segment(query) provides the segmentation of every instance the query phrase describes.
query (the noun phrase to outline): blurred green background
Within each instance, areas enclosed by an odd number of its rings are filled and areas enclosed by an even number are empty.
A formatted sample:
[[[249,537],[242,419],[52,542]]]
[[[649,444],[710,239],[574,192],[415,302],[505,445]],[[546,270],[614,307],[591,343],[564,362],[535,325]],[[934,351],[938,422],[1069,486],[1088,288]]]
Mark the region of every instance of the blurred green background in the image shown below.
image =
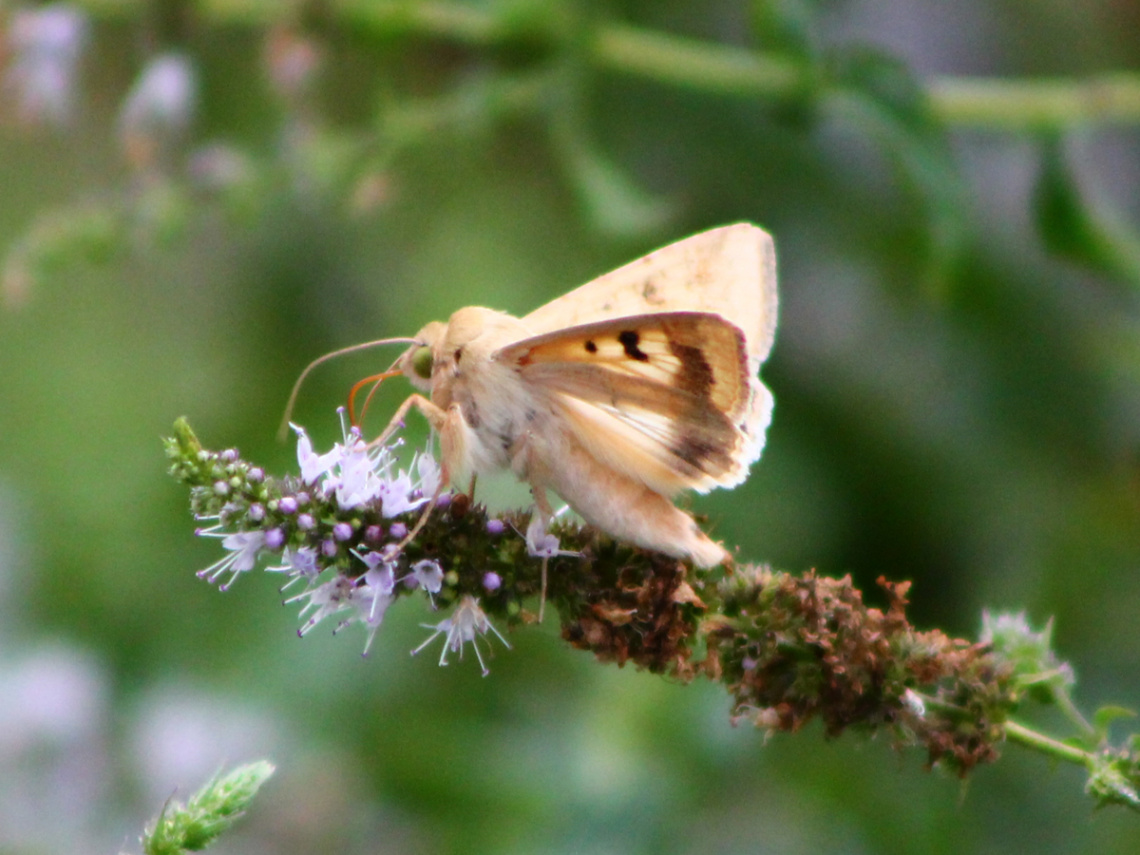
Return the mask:
[[[137,851],[136,835],[171,793],[185,794],[223,765],[269,756],[280,770],[222,852],[1136,853],[1140,819],[1121,810],[1092,813],[1080,774],[1014,748],[964,783],[923,769],[924,758],[850,735],[827,742],[817,728],[773,738],[729,724],[724,692],[597,664],[560,642],[555,621],[514,633],[484,680],[475,664],[409,657],[431,615],[412,601],[392,611],[366,660],[361,633],[296,635],[296,610],[280,607],[276,578],[254,573],[223,595],[193,575],[221,555],[216,542],[195,540],[185,491],[166,476],[160,438],[185,414],[209,447],[235,446],[276,473],[295,466],[292,448],[273,441],[290,384],[307,361],[328,350],[380,336],[406,335],[468,303],[522,312],[666,242],[714,225],[749,219],[774,233],[781,261],[778,345],[763,373],[778,401],[765,455],[744,487],[694,501],[741,556],[797,572],[850,573],[875,601],[874,578],[911,579],[914,623],[976,638],[983,609],[1025,609],[1036,626],[1054,617],[1057,652],[1076,667],[1080,705],[1140,705],[1140,263],[1140,122],[1022,123],[1017,104],[981,120],[921,92],[969,74],[1067,80],[1140,67],[1140,2],[913,2],[488,0],[476,3],[90,2],[72,5],[1,3],[0,259],[0,853]],[[297,416],[325,446],[340,435],[334,412],[352,381],[388,362],[386,353],[323,367],[302,396]],[[633,34],[666,34],[804,72],[791,83],[751,65],[736,76],[702,78],[678,40],[655,41],[662,63],[637,63]]]

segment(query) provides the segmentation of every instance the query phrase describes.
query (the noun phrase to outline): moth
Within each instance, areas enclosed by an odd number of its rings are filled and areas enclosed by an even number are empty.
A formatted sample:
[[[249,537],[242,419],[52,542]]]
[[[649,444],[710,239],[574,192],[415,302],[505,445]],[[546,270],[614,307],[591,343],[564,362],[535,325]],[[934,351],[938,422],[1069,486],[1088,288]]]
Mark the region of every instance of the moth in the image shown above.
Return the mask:
[[[758,377],[774,341],[777,318],[776,260],[772,237],[753,224],[739,223],[699,233],[658,250],[587,283],[521,318],[488,308],[467,307],[420,330],[390,370],[372,379],[403,374],[417,390],[402,403],[376,442],[384,440],[413,407],[421,411],[440,440],[442,484],[461,484],[476,474],[507,468],[529,485],[544,526],[554,517],[549,492],[557,495],[590,524],[616,538],[709,568],[725,561],[729,554],[672,501],[680,492],[738,486],[762,452],[774,398]],[[323,359],[371,345],[361,345],[317,359],[297,381]],[[427,510],[409,537],[427,520]]]
[[[442,481],[458,484],[479,473],[507,468],[530,486],[536,506],[547,522],[554,516],[548,493],[553,492],[590,524],[616,538],[706,567],[721,564],[729,554],[671,501],[679,492],[738,486],[761,454],[774,400],[757,375],[773,344],[778,315],[774,242],[764,230],[744,222],[702,232],[672,244],[587,283],[521,318],[488,308],[468,307],[421,329],[393,366],[418,390],[401,405],[390,424],[398,424],[412,406],[422,412],[440,439]]]

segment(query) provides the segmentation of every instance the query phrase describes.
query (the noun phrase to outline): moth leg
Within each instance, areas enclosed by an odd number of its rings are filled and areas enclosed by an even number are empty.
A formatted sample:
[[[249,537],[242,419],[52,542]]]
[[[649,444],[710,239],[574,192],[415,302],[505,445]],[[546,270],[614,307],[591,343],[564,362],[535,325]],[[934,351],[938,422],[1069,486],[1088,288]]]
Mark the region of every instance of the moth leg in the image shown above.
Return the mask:
[[[539,511],[548,523],[553,519],[555,515],[546,493],[545,487],[541,485],[532,485],[531,491],[537,507]]]
[[[396,429],[400,427],[409,409],[414,406],[422,413],[429,423],[432,429],[438,432],[442,429],[447,419],[447,412],[424,396],[413,392],[400,406],[393,415],[385,429],[374,439],[367,444],[371,448],[381,444],[389,438]]]
[[[542,559],[541,572],[540,606],[539,605],[538,621],[539,625],[543,622],[545,602],[546,602],[547,590],[548,564],[549,558],[545,555]]]
[[[420,516],[415,524],[409,532],[400,540],[396,546],[397,551],[402,551],[404,547],[414,539],[427,523],[434,508],[447,482],[445,479],[445,473],[441,466],[441,476],[440,481],[432,496],[425,506]]]
[[[472,473],[470,480],[468,489],[467,494],[471,501],[474,502],[474,493],[477,477],[477,473]]]
[[[402,549],[414,540],[431,517],[431,513],[444,489],[451,483],[451,467],[447,464],[453,454],[454,438],[459,436],[457,422],[462,421],[463,415],[457,406],[452,406],[445,410],[435,405],[420,394],[413,394],[401,405],[393,419],[414,405],[431,423],[432,429],[440,433],[440,444],[439,483],[424,508],[423,512],[407,535],[401,538],[395,548]]]
[[[457,408],[446,411],[420,394],[411,394],[399,407],[383,432],[369,444],[369,448],[386,440],[401,423],[408,410],[413,406],[420,410],[428,421],[433,430],[440,433],[446,438],[449,434],[446,430],[451,420],[460,415]],[[440,464],[440,476],[438,485],[413,527],[396,545],[396,549],[400,551],[417,536],[427,523],[440,495],[450,481],[450,470],[447,454],[442,454]]]
[[[543,527],[544,531],[553,519],[554,515],[544,487],[540,485],[533,485],[531,491],[537,508],[535,512],[540,514],[543,521]],[[540,602],[538,617],[538,623],[542,624],[547,593],[548,567],[549,558],[545,555],[542,560],[541,571]]]

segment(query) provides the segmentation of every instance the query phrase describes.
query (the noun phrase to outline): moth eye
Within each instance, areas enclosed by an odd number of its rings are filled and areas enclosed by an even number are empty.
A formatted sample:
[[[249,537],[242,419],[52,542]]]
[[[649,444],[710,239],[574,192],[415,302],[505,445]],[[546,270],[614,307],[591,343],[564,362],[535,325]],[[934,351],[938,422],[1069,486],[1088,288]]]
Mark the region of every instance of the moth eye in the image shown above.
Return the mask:
[[[433,359],[430,346],[421,346],[415,352],[412,357],[412,368],[415,374],[419,377],[426,380],[431,378],[433,367]]]

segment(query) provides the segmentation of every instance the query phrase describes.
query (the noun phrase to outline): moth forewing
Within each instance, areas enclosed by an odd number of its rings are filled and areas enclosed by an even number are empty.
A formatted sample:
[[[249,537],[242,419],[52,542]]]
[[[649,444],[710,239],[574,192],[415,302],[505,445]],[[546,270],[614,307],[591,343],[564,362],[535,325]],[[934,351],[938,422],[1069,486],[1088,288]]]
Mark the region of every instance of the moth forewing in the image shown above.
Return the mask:
[[[755,371],[766,358],[774,338],[777,316],[776,261],[773,241],[765,231],[747,222],[712,229],[678,241],[593,280],[531,312],[522,319],[534,335],[605,319],[677,311],[709,312],[730,319],[744,334]]]

